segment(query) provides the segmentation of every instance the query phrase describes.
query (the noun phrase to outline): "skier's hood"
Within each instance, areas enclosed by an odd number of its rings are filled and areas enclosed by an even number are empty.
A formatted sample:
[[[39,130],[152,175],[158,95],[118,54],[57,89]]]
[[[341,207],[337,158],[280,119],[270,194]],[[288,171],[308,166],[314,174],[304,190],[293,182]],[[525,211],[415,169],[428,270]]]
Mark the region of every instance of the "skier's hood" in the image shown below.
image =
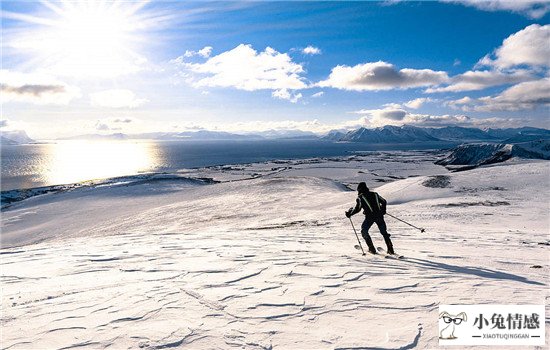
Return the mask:
[[[365,182],[360,182],[357,187],[358,194],[365,193],[369,192],[369,188],[367,186]]]

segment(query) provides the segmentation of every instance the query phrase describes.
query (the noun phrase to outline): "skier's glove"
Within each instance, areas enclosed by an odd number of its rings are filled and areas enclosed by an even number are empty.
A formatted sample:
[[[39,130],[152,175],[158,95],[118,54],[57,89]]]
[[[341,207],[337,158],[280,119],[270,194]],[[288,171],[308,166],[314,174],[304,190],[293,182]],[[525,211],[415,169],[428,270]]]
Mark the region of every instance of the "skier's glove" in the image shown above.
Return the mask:
[[[349,210],[345,212],[346,217],[349,218],[351,217],[351,211]]]

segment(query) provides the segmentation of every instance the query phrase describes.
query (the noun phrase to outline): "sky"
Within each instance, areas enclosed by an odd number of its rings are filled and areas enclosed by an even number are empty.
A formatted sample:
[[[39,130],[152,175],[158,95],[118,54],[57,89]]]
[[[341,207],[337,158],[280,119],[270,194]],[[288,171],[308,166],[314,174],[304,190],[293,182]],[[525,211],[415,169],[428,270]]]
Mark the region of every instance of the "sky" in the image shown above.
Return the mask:
[[[322,134],[334,129],[372,128],[387,125],[409,125],[435,127],[453,125],[484,128],[530,126],[550,128],[550,1],[422,1],[284,2],[96,1],[2,1],[1,130],[24,130],[34,139],[51,139],[83,134],[174,132],[206,129],[243,133],[295,129]]]

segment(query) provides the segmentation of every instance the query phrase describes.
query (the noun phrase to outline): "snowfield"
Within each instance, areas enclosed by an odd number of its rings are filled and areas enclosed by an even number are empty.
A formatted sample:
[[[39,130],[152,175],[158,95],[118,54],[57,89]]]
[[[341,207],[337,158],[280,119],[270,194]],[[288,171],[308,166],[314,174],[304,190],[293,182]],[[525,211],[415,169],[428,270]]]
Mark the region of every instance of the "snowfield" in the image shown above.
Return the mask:
[[[186,175],[208,175],[221,183],[170,178],[163,180],[84,188],[34,197],[7,207],[2,214],[2,349],[132,348],[155,349],[177,348],[208,349],[411,349],[438,348],[438,304],[548,304],[550,279],[549,230],[550,167],[548,161],[515,161],[454,173],[432,164],[428,152],[389,157],[384,154],[337,159],[251,164],[238,167],[191,170]],[[400,260],[362,254],[353,247],[357,242],[344,211],[354,204],[356,193],[348,188],[363,180],[389,201],[388,212],[425,229],[424,233],[386,216],[396,251],[406,256]],[[384,247],[381,235],[373,228],[371,234],[376,245]],[[546,308],[546,335],[550,334],[549,307]],[[361,225],[362,215],[352,217],[357,228]]]

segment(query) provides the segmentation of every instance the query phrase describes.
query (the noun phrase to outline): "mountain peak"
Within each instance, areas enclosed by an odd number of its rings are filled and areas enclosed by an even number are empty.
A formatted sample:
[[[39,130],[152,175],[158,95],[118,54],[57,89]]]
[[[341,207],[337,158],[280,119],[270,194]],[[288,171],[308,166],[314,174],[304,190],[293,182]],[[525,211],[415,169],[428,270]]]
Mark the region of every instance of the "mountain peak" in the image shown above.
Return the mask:
[[[10,131],[2,131],[1,134],[1,141],[3,145],[9,145],[26,144],[33,143],[36,141],[32,139],[31,139],[24,130],[14,130]]]

